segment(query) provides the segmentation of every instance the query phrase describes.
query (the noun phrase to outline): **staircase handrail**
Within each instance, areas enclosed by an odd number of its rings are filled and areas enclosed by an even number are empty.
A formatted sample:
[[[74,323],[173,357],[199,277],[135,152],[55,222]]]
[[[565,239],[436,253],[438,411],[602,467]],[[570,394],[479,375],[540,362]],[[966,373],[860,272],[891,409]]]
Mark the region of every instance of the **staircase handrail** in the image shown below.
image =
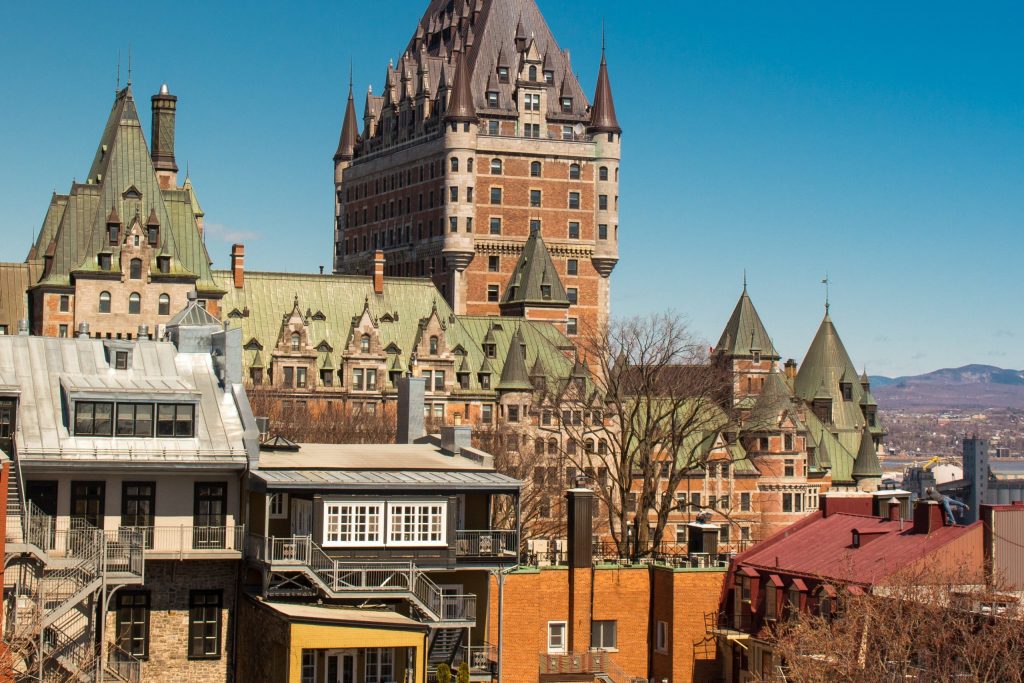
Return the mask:
[[[141,679],[142,660],[123,648],[115,642],[110,642],[108,646],[106,670],[126,683],[139,683]]]

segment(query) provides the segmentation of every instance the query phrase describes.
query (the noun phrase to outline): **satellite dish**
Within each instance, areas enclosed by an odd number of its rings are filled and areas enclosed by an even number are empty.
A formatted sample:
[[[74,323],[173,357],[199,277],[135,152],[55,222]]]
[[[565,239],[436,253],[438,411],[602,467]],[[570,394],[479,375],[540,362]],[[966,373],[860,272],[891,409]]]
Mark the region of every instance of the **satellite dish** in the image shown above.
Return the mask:
[[[574,134],[579,137],[585,133],[585,126],[581,123],[577,123],[574,127]]]

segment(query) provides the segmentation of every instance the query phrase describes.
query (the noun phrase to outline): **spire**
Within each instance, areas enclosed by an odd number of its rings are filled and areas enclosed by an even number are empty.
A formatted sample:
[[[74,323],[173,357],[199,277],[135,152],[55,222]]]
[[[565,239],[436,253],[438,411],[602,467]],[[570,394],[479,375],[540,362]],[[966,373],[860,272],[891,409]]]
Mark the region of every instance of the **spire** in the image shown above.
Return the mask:
[[[456,63],[452,86],[452,92],[448,107],[445,114],[446,120],[454,122],[472,123],[477,121],[477,117],[470,86],[470,77],[466,63],[466,58],[464,52],[459,52],[456,57]]]
[[[532,391],[533,387],[526,368],[525,349],[525,343],[520,329],[518,327],[511,340],[497,389],[501,391]]]
[[[355,148],[357,143],[358,129],[354,101],[352,77],[350,73],[350,78],[348,98],[338,147],[334,159],[335,163],[342,160],[351,160],[355,154]]]
[[[778,360],[779,356],[757,312],[747,291],[746,284],[744,277],[744,288],[731,316],[720,338],[716,350],[725,353],[730,356],[751,356],[754,350],[761,352],[762,357],[773,360]]]
[[[851,475],[855,481],[868,478],[880,478],[882,475],[882,471],[875,448],[874,440],[870,430],[869,426],[865,423],[862,433],[860,447],[853,465]]]
[[[604,46],[602,46],[602,55],[592,109],[589,130],[596,133],[610,133],[621,134],[622,130],[617,120],[607,68]]]

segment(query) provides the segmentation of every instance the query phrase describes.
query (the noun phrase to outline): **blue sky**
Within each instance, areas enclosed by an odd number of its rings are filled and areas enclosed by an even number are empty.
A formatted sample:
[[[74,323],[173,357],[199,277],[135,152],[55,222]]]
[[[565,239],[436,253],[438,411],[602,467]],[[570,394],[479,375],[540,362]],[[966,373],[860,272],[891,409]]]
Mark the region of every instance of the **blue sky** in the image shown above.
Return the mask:
[[[613,276],[613,314],[642,314],[670,307],[687,316],[695,333],[715,343],[748,274],[751,293],[781,353],[801,359],[822,317],[824,272],[832,278],[832,316],[855,362],[875,374],[903,374],[974,362],[1024,368],[1024,319],[1019,298],[1024,222],[1024,10],[1020,3],[886,2],[630,2],[539,2],[561,45],[570,49],[585,90],[592,92],[599,57],[601,18],[607,21],[609,65],[624,134],[620,215],[621,261]],[[136,96],[143,101],[165,80],[179,97],[177,155],[183,170],[187,162],[210,226],[208,248],[218,267],[224,267],[231,241],[246,242],[248,268],[311,271],[330,265],[332,165],[352,57],[358,93],[371,82],[379,92],[387,61],[404,47],[427,1],[292,3],[202,3],[185,1],[172,4],[20,3],[6,7],[0,29],[0,145],[5,163],[0,164],[0,260],[22,260],[53,190],[66,193],[72,178],[85,175],[113,98],[118,50],[124,63],[132,43]]]

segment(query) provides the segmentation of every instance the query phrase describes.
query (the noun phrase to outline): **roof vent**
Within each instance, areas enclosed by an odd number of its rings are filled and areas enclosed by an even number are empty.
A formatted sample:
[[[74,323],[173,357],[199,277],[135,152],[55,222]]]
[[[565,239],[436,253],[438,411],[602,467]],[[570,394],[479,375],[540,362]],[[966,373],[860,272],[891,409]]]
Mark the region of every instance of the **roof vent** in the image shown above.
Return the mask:
[[[78,327],[78,338],[89,338],[89,324],[86,322],[81,322]]]

